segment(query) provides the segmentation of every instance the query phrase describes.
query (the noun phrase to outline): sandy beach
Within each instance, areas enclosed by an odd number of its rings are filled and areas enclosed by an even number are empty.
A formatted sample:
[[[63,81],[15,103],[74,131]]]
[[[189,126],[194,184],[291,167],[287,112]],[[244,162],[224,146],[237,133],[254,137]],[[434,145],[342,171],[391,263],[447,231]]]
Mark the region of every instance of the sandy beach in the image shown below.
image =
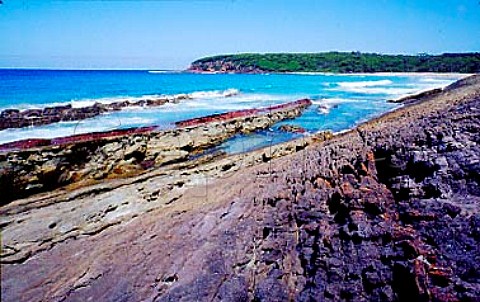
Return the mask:
[[[360,76],[366,75],[365,76],[371,75],[382,76],[399,76],[418,77],[422,77],[445,78],[456,78],[460,79],[468,77],[475,75],[476,74],[462,73],[448,73],[426,72],[374,72],[370,73],[344,73],[341,75]],[[335,73],[313,72],[288,72],[288,74],[311,75],[335,75]]]

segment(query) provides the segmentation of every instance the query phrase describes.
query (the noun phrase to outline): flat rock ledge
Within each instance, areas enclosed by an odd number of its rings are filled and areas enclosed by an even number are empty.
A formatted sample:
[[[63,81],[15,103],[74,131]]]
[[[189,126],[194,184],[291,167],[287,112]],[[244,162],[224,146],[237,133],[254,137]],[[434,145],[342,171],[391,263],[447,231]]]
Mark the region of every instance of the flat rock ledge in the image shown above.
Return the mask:
[[[247,133],[267,128],[280,121],[298,116],[311,104],[311,100],[301,100],[262,109],[245,110],[179,122],[179,128],[162,131],[157,130],[153,127],[119,130],[109,132],[86,134],[60,138],[22,141],[0,145],[0,160],[0,189],[3,193],[0,204],[4,204],[12,200],[47,191],[70,184],[70,188],[91,184],[107,179],[129,177],[157,167],[188,160],[192,156],[218,144],[239,133]]]
[[[188,185],[179,183],[169,188],[166,184],[181,180],[189,170],[185,167],[146,177],[112,188],[82,189],[39,200],[29,199],[18,200],[2,207],[2,252],[6,253],[2,263],[2,301],[364,301],[478,301],[480,297],[480,146],[480,76],[474,76],[431,98],[422,99],[321,143],[313,143],[290,155],[258,161],[252,167],[248,158],[236,157],[234,161],[219,160],[198,165]],[[24,257],[13,261],[15,254],[25,251]]]

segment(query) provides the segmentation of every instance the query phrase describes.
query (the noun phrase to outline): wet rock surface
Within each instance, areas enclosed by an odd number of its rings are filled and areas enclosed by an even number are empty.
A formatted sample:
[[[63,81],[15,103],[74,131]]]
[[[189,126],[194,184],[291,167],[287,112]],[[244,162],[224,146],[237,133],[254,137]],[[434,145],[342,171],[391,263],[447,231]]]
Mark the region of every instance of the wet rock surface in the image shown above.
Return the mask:
[[[66,105],[32,109],[21,110],[17,109],[7,109],[0,112],[0,130],[11,128],[20,128],[34,126],[45,125],[65,121],[77,121],[95,117],[102,114],[121,110],[130,107],[152,107],[161,106],[168,103],[176,103],[195,98],[190,94],[177,94],[179,95],[165,96],[135,100],[126,100],[108,103],[96,103],[90,106],[82,107],[74,107],[70,104]],[[239,93],[236,91],[225,91],[223,94],[224,97],[229,97]]]
[[[307,131],[302,127],[295,125],[284,124],[279,127],[279,130],[285,132],[300,133],[304,133]]]
[[[270,106],[266,108],[259,108],[239,110],[220,114],[216,114],[203,117],[197,118],[176,122],[176,126],[182,127],[193,126],[208,123],[222,121],[228,119],[244,117],[254,115],[269,113],[280,110],[285,110],[291,108],[295,108],[300,107],[302,108],[310,106],[313,102],[309,99],[301,99],[296,101],[288,103]],[[292,118],[296,117],[295,111],[294,113],[293,111],[290,117]]]
[[[153,168],[187,160],[193,155],[214,146],[239,133],[247,133],[268,128],[277,122],[298,116],[312,103],[308,100],[302,100],[266,108],[227,113],[211,117],[181,122],[178,129],[160,131],[152,127],[136,128],[97,133],[85,134],[46,140],[27,140],[0,145],[0,157],[0,190],[5,193],[0,199],[0,205],[16,199],[68,185],[75,187],[90,184],[106,179],[129,177]]]
[[[158,301],[478,301],[480,297],[480,199],[479,178],[480,78],[474,77],[433,98],[413,104],[364,124],[351,131],[279,159],[264,160],[262,164],[247,168],[183,189],[171,202],[162,192],[153,194],[170,175],[150,177],[133,183],[67,200],[49,196],[50,206],[35,209],[35,200],[18,200],[3,208],[3,251],[12,255],[35,240],[45,249],[30,250],[28,257],[20,259],[7,255],[2,255],[2,301]],[[143,204],[146,197],[153,206],[149,210],[128,208],[135,216],[96,231],[85,231],[92,222],[77,226],[69,224],[72,218],[63,219],[61,213],[92,212],[87,206],[103,208],[105,217],[120,215],[123,207],[107,207],[119,198],[128,203]],[[71,235],[57,241],[55,234],[69,231]],[[202,167],[218,167],[218,161]],[[241,166],[242,159],[238,156],[234,162]]]

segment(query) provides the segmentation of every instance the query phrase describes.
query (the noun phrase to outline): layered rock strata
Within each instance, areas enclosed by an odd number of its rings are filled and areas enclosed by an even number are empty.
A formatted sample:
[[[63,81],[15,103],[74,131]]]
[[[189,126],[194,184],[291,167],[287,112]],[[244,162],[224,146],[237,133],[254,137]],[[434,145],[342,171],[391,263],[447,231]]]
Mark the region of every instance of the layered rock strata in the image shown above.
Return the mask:
[[[251,152],[228,156],[221,153],[211,154],[187,161],[159,167],[129,178],[105,181],[73,190],[63,189],[47,192],[12,202],[0,208],[0,226],[5,230],[0,258],[2,263],[23,263],[36,254],[68,239],[101,231],[112,226],[129,221],[142,213],[153,211],[174,203],[187,189],[200,184],[206,190],[200,190],[197,197],[201,199],[208,194],[207,184],[214,179],[220,177],[229,178],[242,169],[270,161],[302,150],[314,142],[313,137],[302,137],[302,138],[268,147]],[[112,195],[110,199],[101,194],[96,198],[90,198],[96,194],[109,192],[114,190],[122,190],[126,196]],[[36,231],[27,226],[34,221],[41,222]],[[136,193],[132,195],[131,186],[143,194],[141,199]],[[129,187],[124,191],[120,188]],[[52,228],[57,230],[51,233]]]
[[[0,146],[0,150],[21,149],[14,151],[5,151],[0,153],[0,189],[3,193],[1,205],[11,200],[63,186],[93,183],[106,178],[126,177],[138,174],[151,168],[186,160],[193,154],[214,146],[239,133],[247,133],[267,128],[279,121],[299,116],[305,108],[312,103],[307,99],[282,105],[250,111],[235,112],[203,119],[203,123],[180,122],[181,128],[163,131],[158,131],[151,127],[136,129],[118,130],[109,132],[79,135],[48,140],[29,140],[11,143]]]
[[[311,100],[307,99],[301,99],[296,101],[288,103],[275,105],[264,108],[257,108],[240,110],[219,114],[212,115],[204,117],[190,119],[188,120],[176,122],[176,126],[180,127],[184,127],[193,126],[206,123],[216,122],[228,119],[238,118],[261,114],[269,113],[273,112],[277,110],[285,110],[290,108],[310,106],[312,104]],[[296,117],[293,112],[291,118]]]
[[[262,164],[242,169],[215,180],[200,172],[205,181],[195,180],[188,185],[177,184],[168,194],[163,186],[168,180],[181,179],[182,170],[142,179],[115,188],[91,190],[82,195],[79,191],[46,197],[40,201],[32,199],[19,200],[2,207],[3,250],[6,255],[2,264],[2,301],[84,301],[90,299],[105,301],[477,301],[480,296],[480,189],[479,185],[480,141],[480,77],[473,77],[459,82],[450,90],[426,101],[422,100],[360,126],[353,130],[280,159],[264,159]],[[102,228],[89,228],[99,221],[111,221]],[[132,216],[120,221],[113,219],[127,212]],[[30,251],[19,259],[12,255],[22,252],[22,248]],[[210,171],[229,170],[228,165]],[[215,161],[198,167],[213,167]]]

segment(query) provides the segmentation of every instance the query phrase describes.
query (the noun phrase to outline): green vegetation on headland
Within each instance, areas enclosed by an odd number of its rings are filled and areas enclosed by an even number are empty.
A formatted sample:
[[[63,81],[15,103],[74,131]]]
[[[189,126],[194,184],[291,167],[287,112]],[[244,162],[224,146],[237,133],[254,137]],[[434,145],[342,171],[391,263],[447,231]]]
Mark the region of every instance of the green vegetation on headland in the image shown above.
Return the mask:
[[[220,55],[198,59],[192,63],[189,70],[196,72],[222,72],[245,73],[280,72],[321,72],[344,73],[383,72],[444,72],[467,73],[480,73],[480,53],[449,53],[438,55],[421,54],[417,55],[388,55],[371,53],[349,52],[327,52],[325,53],[286,53],[252,54]]]

